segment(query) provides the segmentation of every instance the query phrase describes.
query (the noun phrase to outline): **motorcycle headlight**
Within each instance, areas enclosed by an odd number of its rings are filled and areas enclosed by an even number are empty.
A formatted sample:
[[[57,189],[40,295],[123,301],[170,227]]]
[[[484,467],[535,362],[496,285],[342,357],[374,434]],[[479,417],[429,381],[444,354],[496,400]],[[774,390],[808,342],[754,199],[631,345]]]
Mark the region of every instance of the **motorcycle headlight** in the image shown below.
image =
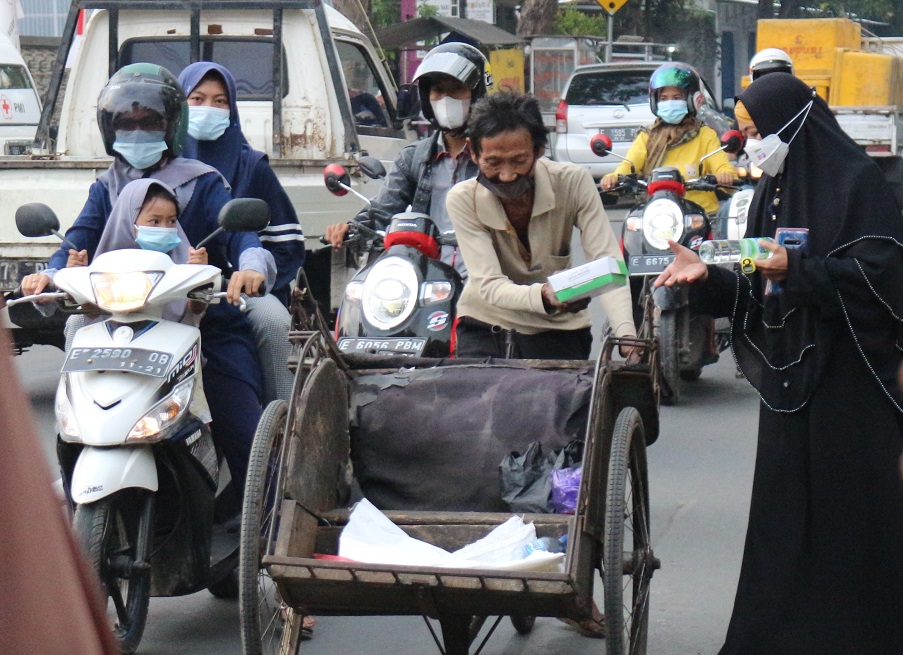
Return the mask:
[[[155,441],[163,438],[167,429],[177,422],[189,407],[194,389],[195,379],[191,377],[175,387],[173,391],[140,419],[136,423],[127,436],[127,441]]]
[[[81,438],[80,428],[75,418],[74,412],[68,397],[66,380],[65,375],[60,381],[57,391],[55,401],[55,412],[62,436],[77,439]]]
[[[682,211],[676,203],[666,198],[658,198],[649,203],[643,212],[643,229],[644,237],[649,244],[658,250],[668,250],[668,240],[679,241],[683,233],[684,225],[684,216]]]
[[[388,257],[377,262],[370,270],[364,282],[362,292],[362,302],[364,315],[367,321],[377,328],[387,330],[395,327],[403,322],[415,309],[418,295],[419,283],[418,275],[412,265],[399,257]]]
[[[353,302],[360,302],[362,297],[363,282],[356,282],[352,281],[346,286],[345,295],[346,300]]]
[[[119,273],[91,273],[90,278],[97,305],[102,309],[112,312],[125,312],[134,310],[143,306],[147,298],[155,286],[163,276],[162,272],[138,272]]]
[[[702,228],[704,224],[704,219],[703,215],[699,214],[688,214],[685,218],[685,223],[687,228],[697,230]]]
[[[642,230],[642,218],[637,216],[630,216],[625,219],[625,226],[626,230],[634,232]]]
[[[446,300],[451,296],[453,291],[452,284],[446,281],[437,281],[435,282],[426,282],[421,286],[420,299],[425,305],[432,304]]]

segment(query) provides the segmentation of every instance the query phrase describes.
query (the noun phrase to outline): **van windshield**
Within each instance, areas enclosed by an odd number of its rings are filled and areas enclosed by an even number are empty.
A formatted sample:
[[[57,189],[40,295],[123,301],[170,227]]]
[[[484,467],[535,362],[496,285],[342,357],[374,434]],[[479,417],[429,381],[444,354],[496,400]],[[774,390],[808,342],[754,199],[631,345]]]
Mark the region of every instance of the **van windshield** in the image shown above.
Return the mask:
[[[30,78],[24,66],[9,64],[0,64],[0,89],[32,89],[32,84]]]
[[[217,38],[201,37],[201,60],[215,62],[227,68],[235,78],[238,100],[273,100],[273,41],[269,39],[223,37]],[[132,63],[145,62],[163,66],[177,77],[190,62],[190,41],[188,37],[130,39],[121,46],[120,65],[124,66]],[[283,52],[283,73],[282,88],[283,98],[288,92],[287,66]]]
[[[575,75],[567,91],[566,101],[568,105],[627,105],[647,103],[650,74],[645,71],[628,70],[622,71],[613,70],[609,71],[598,71]]]

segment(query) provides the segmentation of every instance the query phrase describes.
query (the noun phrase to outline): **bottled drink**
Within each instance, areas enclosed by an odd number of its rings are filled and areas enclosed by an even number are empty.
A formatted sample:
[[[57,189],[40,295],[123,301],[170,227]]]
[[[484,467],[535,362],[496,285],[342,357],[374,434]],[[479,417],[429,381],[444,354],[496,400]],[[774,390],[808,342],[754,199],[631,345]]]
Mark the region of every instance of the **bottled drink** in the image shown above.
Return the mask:
[[[702,261],[707,264],[719,264],[740,262],[745,259],[758,260],[764,260],[770,258],[773,253],[763,248],[759,244],[760,239],[773,242],[773,238],[745,238],[737,240],[718,240],[706,241],[701,244],[698,252]]]
[[[549,537],[544,537],[538,538],[524,547],[524,558],[535,551],[543,551],[553,553],[561,553],[565,550],[567,542],[567,534],[559,538]]]

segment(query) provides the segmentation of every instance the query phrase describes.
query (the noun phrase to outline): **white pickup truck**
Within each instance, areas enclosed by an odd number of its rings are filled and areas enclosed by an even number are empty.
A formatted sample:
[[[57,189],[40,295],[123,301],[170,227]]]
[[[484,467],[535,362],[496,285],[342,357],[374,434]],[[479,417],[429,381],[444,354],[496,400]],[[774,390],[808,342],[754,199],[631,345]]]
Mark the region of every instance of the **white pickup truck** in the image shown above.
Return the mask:
[[[832,106],[831,109],[841,127],[855,142],[863,147],[883,170],[896,195],[899,204],[903,209],[903,106],[893,105],[891,106]]]
[[[76,217],[86,200],[89,186],[111,161],[105,152],[96,121],[97,99],[110,74],[126,64],[142,61],[163,65],[176,75],[192,61],[211,60],[226,66],[236,77],[243,130],[254,148],[265,151],[296,208],[309,244],[330,224],[351,218],[360,208],[354,197],[335,198],[323,186],[322,170],[329,162],[340,162],[351,171],[353,184],[366,195],[375,195],[380,183],[358,173],[355,160],[365,153],[390,165],[398,151],[416,137],[408,121],[417,110],[415,93],[397,93],[394,81],[369,40],[346,18],[318,0],[75,0],[70,11],[31,154],[0,158],[0,290],[13,289],[25,274],[39,270],[59,244],[57,239],[26,239],[17,233],[13,214],[21,204],[39,201],[48,204],[60,218],[64,231]],[[354,86],[375,96],[384,110],[384,116],[358,122],[352,111],[346,76],[354,78]],[[74,36],[80,10],[93,9],[82,36]],[[58,125],[50,124],[59,99],[62,103]],[[71,69],[64,68],[72,50]]]

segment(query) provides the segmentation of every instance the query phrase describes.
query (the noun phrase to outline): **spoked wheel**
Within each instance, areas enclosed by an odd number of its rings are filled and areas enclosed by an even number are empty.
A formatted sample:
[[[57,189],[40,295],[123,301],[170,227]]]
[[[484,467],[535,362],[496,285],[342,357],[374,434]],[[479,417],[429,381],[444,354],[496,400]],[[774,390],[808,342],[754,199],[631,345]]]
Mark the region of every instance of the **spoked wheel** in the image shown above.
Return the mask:
[[[277,484],[284,460],[285,435],[288,415],[288,403],[281,399],[269,404],[263,412],[254,438],[247,472],[240,538],[239,585],[240,621],[242,641],[245,655],[294,655],[298,652],[302,633],[303,618],[283,603],[275,584],[261,564],[271,530],[275,530],[276,511],[281,498],[277,497]]]
[[[97,573],[108,601],[112,629],[122,654],[133,654],[140,643],[146,623],[150,595],[151,573],[147,558],[150,548],[153,496],[138,490],[125,490],[87,505],[78,505],[74,516],[73,529],[76,537],[83,545],[89,563]]]
[[[674,405],[678,402],[680,395],[681,378],[680,373],[680,341],[678,319],[678,311],[662,311],[658,323],[658,330],[660,346],[660,356],[664,386],[661,395],[661,402],[665,405]]]
[[[608,475],[607,500],[604,523],[603,578],[606,624],[606,655],[643,655],[646,651],[648,623],[650,580],[659,562],[654,558],[650,542],[650,526],[644,429],[640,414],[635,408],[627,407],[618,414],[613,433]]]

